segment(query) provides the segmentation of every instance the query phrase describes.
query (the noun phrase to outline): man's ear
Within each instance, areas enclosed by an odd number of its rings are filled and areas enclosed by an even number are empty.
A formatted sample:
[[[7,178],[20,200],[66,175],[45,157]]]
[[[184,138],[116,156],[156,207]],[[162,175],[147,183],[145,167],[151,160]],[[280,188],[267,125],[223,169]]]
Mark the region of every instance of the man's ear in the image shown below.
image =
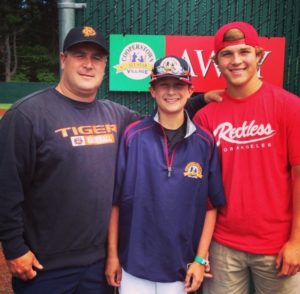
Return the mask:
[[[64,63],[66,58],[66,54],[62,52],[60,52],[60,66],[62,71],[64,68]]]
[[[258,63],[260,64],[264,56],[265,52],[263,48],[259,47],[255,47],[257,58],[258,56]]]

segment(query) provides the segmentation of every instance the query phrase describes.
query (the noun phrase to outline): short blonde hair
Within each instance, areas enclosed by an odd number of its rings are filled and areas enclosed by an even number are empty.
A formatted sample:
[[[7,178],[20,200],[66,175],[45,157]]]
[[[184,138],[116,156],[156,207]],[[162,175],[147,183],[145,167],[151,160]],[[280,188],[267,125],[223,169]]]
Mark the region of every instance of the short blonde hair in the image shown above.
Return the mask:
[[[236,28],[233,28],[229,30],[224,34],[223,41],[233,41],[243,39],[245,37],[243,32],[240,30]]]

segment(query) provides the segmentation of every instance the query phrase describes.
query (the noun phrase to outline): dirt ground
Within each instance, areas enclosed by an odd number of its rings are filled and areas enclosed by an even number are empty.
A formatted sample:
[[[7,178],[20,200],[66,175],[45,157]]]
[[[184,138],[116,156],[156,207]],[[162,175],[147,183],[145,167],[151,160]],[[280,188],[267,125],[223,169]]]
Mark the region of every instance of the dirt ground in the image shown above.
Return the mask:
[[[0,242],[0,294],[12,294],[13,292],[10,285],[11,285],[11,276],[8,271],[7,267],[3,254],[1,244]]]

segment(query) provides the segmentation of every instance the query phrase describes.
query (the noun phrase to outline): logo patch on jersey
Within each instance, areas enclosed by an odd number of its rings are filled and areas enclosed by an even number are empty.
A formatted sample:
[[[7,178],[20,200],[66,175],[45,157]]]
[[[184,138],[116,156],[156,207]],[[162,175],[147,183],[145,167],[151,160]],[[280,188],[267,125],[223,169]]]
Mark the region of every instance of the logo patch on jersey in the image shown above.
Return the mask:
[[[82,136],[76,136],[70,137],[72,144],[72,146],[78,146],[95,145],[110,144],[115,143],[115,140],[113,135],[111,134],[108,134],[104,135],[100,135]]]
[[[117,133],[117,124],[106,124],[104,125],[91,125],[72,127],[67,127],[55,130],[55,134],[56,133],[60,134],[62,138],[70,138],[71,143],[73,147],[82,146],[96,145],[109,144],[115,144],[115,138],[114,134]]]
[[[203,176],[202,170],[203,172],[203,170],[200,164],[196,162],[191,162],[187,164],[184,171],[184,176],[197,179],[199,178],[200,180]]]

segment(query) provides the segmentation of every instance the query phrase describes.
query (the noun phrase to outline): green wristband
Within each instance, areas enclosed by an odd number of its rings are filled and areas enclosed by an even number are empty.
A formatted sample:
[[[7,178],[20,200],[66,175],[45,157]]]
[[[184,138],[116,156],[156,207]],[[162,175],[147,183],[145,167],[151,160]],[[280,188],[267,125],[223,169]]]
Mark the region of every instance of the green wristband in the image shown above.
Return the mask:
[[[200,265],[208,266],[209,265],[209,261],[201,257],[197,256],[196,256],[194,260],[196,262],[202,264]]]

